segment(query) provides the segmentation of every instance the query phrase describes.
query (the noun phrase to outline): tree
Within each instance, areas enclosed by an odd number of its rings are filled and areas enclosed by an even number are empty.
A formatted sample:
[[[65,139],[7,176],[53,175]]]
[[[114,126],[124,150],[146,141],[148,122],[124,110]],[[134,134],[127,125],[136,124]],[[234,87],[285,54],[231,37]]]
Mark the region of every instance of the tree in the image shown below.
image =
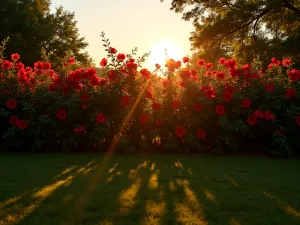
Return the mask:
[[[80,62],[84,66],[91,65],[92,61],[87,52],[82,52],[82,49],[86,48],[88,45],[83,37],[79,37],[78,28],[76,27],[77,23],[75,20],[75,14],[64,10],[63,7],[59,7],[54,14],[47,15],[48,28],[51,32],[51,34],[45,42],[43,47],[49,55],[51,62],[56,63],[54,64],[59,64],[61,59],[65,57],[68,54],[75,57],[76,61]]]
[[[55,66],[59,65],[61,60],[69,54],[75,56],[77,61],[83,64],[91,64],[92,61],[87,53],[83,53],[82,50],[88,45],[84,40],[84,38],[80,38],[76,26],[76,22],[74,18],[74,14],[64,11],[62,7],[57,8],[54,14],[50,14],[50,0],[2,0],[0,3],[0,40],[3,40],[7,37],[11,37],[6,52],[7,55],[17,52],[21,54],[22,61],[28,65],[32,65],[35,61],[40,60],[42,49],[45,49],[49,55],[50,59],[53,60],[53,65]]]
[[[272,57],[292,57],[300,66],[300,0],[172,0],[171,10],[179,13],[183,13],[183,20],[192,20],[195,28],[190,38],[193,48],[202,50],[207,52],[210,51],[214,58],[219,57],[220,53],[225,50],[230,54],[236,57],[242,63],[247,62],[254,57],[258,57],[262,60],[268,60]]]

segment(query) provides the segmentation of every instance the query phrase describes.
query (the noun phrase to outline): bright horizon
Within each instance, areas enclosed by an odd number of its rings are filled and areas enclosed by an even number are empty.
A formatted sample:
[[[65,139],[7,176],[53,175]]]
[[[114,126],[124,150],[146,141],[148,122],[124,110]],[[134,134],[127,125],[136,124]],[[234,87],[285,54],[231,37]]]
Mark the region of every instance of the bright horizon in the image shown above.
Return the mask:
[[[85,49],[93,59],[97,67],[99,67],[100,60],[106,56],[100,34],[103,30],[110,40],[112,47],[116,48],[119,53],[130,53],[136,46],[138,49],[138,56],[142,56],[145,53],[152,51],[151,57],[142,65],[149,69],[154,69],[154,63],[161,63],[164,59],[164,49],[167,48],[170,57],[179,60],[190,53],[190,41],[189,43],[190,32],[194,30],[191,22],[183,21],[181,18],[182,14],[177,14],[170,10],[171,4],[171,0],[166,0],[162,3],[158,0],[129,0],[125,1],[113,0],[108,1],[100,0],[89,0],[85,1],[79,0],[52,0],[51,10],[53,10],[61,5],[66,10],[75,13],[75,17],[80,36],[84,37],[89,46]]]

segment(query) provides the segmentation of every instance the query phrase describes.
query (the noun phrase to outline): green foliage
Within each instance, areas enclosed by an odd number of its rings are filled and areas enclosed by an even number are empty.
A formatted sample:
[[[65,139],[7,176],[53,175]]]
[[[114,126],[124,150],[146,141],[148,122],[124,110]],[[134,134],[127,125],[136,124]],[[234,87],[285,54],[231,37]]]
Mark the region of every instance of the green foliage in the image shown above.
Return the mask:
[[[46,51],[52,63],[53,68],[56,68],[62,64],[63,60],[66,56],[71,55],[76,58],[77,62],[82,64],[80,66],[88,66],[92,65],[92,61],[88,54],[81,51],[88,45],[83,38],[80,38],[76,24],[74,13],[70,13],[66,11],[61,7],[57,8],[54,14],[50,14],[50,0],[6,0],[0,2],[0,40],[4,40],[7,36],[11,38],[7,46],[6,53],[10,55],[16,52],[22,55],[22,60],[26,65],[31,65],[40,59],[42,50]]]
[[[249,0],[199,0],[195,1],[185,0],[172,0],[172,4],[171,9],[178,13],[183,13],[183,20],[192,20],[195,28],[190,38],[194,49],[199,50],[198,57],[204,58],[212,62],[219,57],[226,55],[233,56],[241,63],[248,63],[254,58],[258,57],[263,63],[266,69],[268,59],[275,57],[279,58],[286,57],[291,57],[298,68],[300,65],[300,22],[300,1],[280,0],[257,1]]]

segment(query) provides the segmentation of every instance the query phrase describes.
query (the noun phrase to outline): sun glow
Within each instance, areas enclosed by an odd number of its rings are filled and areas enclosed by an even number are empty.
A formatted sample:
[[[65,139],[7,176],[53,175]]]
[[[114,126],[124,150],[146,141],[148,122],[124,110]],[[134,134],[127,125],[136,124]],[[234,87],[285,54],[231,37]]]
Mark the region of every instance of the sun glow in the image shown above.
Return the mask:
[[[172,58],[175,60],[180,60],[184,57],[181,50],[177,45],[170,41],[163,41],[153,46],[152,50],[151,48],[151,53],[149,58],[149,62],[152,68],[157,63],[164,67],[165,64],[165,60],[168,58]],[[167,52],[167,56],[166,54]]]

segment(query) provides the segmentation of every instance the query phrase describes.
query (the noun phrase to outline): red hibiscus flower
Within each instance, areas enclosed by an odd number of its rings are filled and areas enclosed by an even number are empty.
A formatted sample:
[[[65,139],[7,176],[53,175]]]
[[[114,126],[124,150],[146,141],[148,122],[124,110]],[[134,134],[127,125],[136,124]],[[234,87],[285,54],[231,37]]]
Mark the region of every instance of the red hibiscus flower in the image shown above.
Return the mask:
[[[76,133],[79,133],[80,132],[80,128],[78,127],[76,127],[72,130]]]
[[[283,59],[282,64],[284,65],[282,66],[289,67],[291,64],[291,60],[289,59]]]
[[[2,63],[2,67],[5,69],[10,69],[14,66],[13,65],[10,61],[6,60],[5,59]]]
[[[296,90],[291,88],[288,88],[286,92],[285,96],[287,99],[291,98],[295,98],[296,96]]]
[[[21,130],[22,130],[26,129],[28,125],[27,126],[27,121],[23,120],[19,120],[16,122],[16,126]]]
[[[187,131],[186,131],[185,127],[181,126],[177,126],[175,130],[175,134],[180,138],[183,138]]]
[[[243,65],[243,69],[242,67],[244,73],[246,73],[250,71],[251,69],[251,65],[247,64]]]
[[[184,69],[181,71],[180,70],[180,74],[179,74],[182,79],[185,80],[191,77],[191,73],[189,69],[186,68]]]
[[[117,53],[117,50],[114,48],[110,47],[110,53],[115,54]]]
[[[205,65],[205,60],[203,59],[199,59],[197,64],[198,64],[199,67],[201,67]]]
[[[210,99],[215,97],[216,95],[216,90],[212,87],[207,86],[203,86],[202,88],[202,92],[204,93],[206,97]]]
[[[225,111],[225,106],[223,105],[217,105],[215,109],[216,113],[220,116],[224,115]]]
[[[107,64],[107,59],[105,58],[103,58],[100,63],[100,66],[105,67]]]
[[[272,84],[266,84],[265,86],[265,90],[271,92],[275,91],[274,90],[274,85]]]
[[[168,59],[166,62],[165,67],[169,69],[168,70],[172,72],[181,67],[181,62],[179,61],[176,62],[174,59]]]
[[[160,110],[161,108],[161,107],[160,103],[156,102],[153,102],[152,105],[152,109],[155,110]]]
[[[43,68],[47,70],[47,69],[51,69],[51,63],[47,62],[46,61],[43,65]]]
[[[16,125],[19,120],[17,116],[11,116],[10,121],[10,122],[12,125]]]
[[[264,118],[267,120],[274,120],[275,116],[276,115],[272,114],[269,110],[267,111],[265,111],[264,114]]]
[[[9,98],[11,99],[8,99],[6,103],[6,107],[9,109],[15,109],[17,106],[17,101],[15,99]]]
[[[102,124],[106,122],[106,118],[105,115],[100,113],[100,115],[99,113],[96,117],[96,122]]]
[[[124,61],[125,57],[125,54],[121,53],[120,52],[117,56],[117,60],[120,61]]]
[[[252,103],[253,102],[249,99],[245,99],[247,100],[243,100],[241,103],[241,106],[246,109],[250,107]]]
[[[206,132],[202,129],[199,129],[197,132],[197,136],[199,139],[203,139],[207,136]]]
[[[148,124],[148,123],[150,119],[149,115],[146,113],[145,113],[141,115],[139,119],[140,123],[143,124]]]
[[[17,71],[18,70],[20,70],[25,68],[25,65],[23,63],[19,62],[16,64]]]
[[[40,71],[44,69],[44,65],[43,62],[39,61],[37,62],[35,62],[34,65],[34,69]]]
[[[256,125],[257,121],[257,117],[253,115],[249,115],[251,116],[248,116],[247,121],[248,124],[252,126]]]
[[[296,70],[297,69],[292,69],[294,70],[291,70],[288,74],[290,80],[292,81],[296,81],[300,79],[300,71]]]
[[[231,68],[231,69],[236,67],[237,64],[235,60],[233,59],[228,60],[226,63],[225,63],[227,67]]]
[[[224,72],[217,72],[216,77],[219,79],[224,79],[225,77],[225,76]]]
[[[206,66],[207,69],[209,69],[213,67],[213,64],[211,63],[207,63]]]
[[[233,94],[230,92],[225,92],[223,96],[223,99],[228,102],[232,100]]]
[[[225,64],[226,63],[226,59],[224,58],[220,58],[219,60],[219,64]]]
[[[255,110],[254,113],[253,113],[256,118],[264,118],[264,113],[260,110]]]
[[[90,84],[93,86],[99,86],[100,84],[100,78],[96,76],[94,76],[90,78]]]
[[[74,57],[71,57],[71,59],[70,57],[68,61],[70,65],[71,64],[72,65],[73,63],[74,65],[76,61]]]
[[[140,72],[142,75],[146,80],[149,79],[151,74],[149,70],[148,72],[148,70],[144,68],[145,69],[140,70]]]
[[[194,108],[196,112],[197,112],[201,111],[203,107],[202,106],[200,103],[201,102],[198,102],[194,103]]]
[[[82,125],[78,126],[80,127],[75,127],[74,130],[75,134],[76,133],[84,132],[84,126]]]
[[[190,59],[187,57],[183,57],[182,61],[184,62],[182,63],[188,63]]]
[[[234,87],[230,85],[226,85],[225,90],[227,92],[229,92],[233,94],[235,90],[235,88]]]
[[[65,120],[67,118],[67,114],[66,110],[58,110],[56,114],[56,117],[61,120]]]
[[[129,97],[127,96],[123,96],[120,100],[121,105],[126,107],[130,105],[131,103],[131,101]]]
[[[138,66],[138,65],[133,62],[128,62],[126,63],[127,69],[131,72],[136,71]]]
[[[17,53],[15,53],[11,55],[11,59],[15,62],[19,60],[20,59],[20,55]]]

